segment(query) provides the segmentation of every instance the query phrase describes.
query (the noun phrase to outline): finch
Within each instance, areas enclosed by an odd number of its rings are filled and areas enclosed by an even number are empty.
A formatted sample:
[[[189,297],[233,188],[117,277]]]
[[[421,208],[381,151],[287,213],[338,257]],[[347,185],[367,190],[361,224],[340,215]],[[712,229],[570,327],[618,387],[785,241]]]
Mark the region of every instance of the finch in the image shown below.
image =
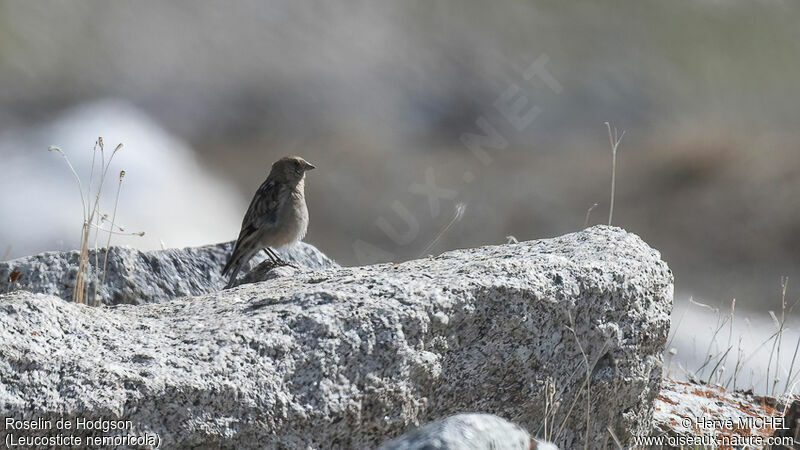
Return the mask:
[[[232,286],[238,274],[254,255],[262,249],[266,250],[268,256],[275,265],[292,265],[282,260],[272,249],[282,247],[303,239],[306,233],[309,219],[304,193],[305,172],[316,167],[299,156],[286,156],[274,162],[267,178],[256,192],[244,217],[240,233],[230,257],[222,271],[223,275],[231,274],[226,289]]]

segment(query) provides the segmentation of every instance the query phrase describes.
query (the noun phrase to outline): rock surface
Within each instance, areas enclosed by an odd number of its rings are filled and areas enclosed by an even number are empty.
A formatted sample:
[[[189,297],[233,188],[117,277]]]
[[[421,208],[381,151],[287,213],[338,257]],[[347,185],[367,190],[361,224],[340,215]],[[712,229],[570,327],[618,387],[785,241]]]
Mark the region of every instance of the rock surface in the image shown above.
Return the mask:
[[[310,271],[201,296],[143,305],[94,308],[66,302],[55,297],[16,292],[0,298],[0,416],[131,420],[131,433],[155,433],[166,448],[214,447],[372,448],[420,424],[469,410],[496,414],[565,449],[610,443],[609,427],[626,447],[631,437],[651,431],[652,404],[659,387],[672,298],[672,274],[659,255],[636,236],[616,228],[596,227],[558,238],[448,252],[437,257],[403,263]],[[586,402],[587,360],[591,395]]]
[[[229,242],[193,248],[172,249],[144,252],[126,247],[111,247],[109,251],[105,284],[101,281],[97,296],[99,304],[138,304],[159,302],[179,297],[202,295],[223,289],[227,281],[220,273],[232,250],[233,242]],[[49,294],[71,301],[78,264],[78,251],[64,252],[49,252],[0,263],[0,293],[20,289],[36,293]],[[281,257],[301,268],[310,269],[337,267],[337,264],[311,245],[302,242],[278,251]],[[240,282],[252,282],[265,278],[266,274],[247,275],[247,281],[240,273]],[[94,277],[92,274],[88,292],[89,304],[94,304]],[[101,280],[105,250],[101,248],[97,254]],[[265,259],[263,251],[250,262],[254,264]],[[95,252],[91,249],[89,255],[90,266],[94,268]]]
[[[534,441],[524,429],[499,417],[488,414],[460,414],[433,422],[421,428],[411,431],[396,439],[382,445],[379,450],[428,450],[432,449],[447,450],[558,450],[552,444]]]

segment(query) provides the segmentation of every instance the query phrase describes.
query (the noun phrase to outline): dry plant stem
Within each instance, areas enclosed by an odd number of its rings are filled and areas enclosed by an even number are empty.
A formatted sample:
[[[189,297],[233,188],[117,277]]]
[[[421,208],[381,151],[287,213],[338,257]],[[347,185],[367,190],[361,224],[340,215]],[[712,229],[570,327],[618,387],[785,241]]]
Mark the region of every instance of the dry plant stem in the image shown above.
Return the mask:
[[[116,153],[122,148],[122,144],[119,144],[114,150],[106,163],[104,152],[104,147],[102,138],[98,138],[98,144],[101,154],[101,161],[102,165],[100,169],[100,179],[98,185],[94,204],[89,217],[88,223],[93,225],[95,221],[95,217],[99,215],[99,204],[107,172]],[[99,301],[97,297],[97,292],[99,281],[99,271],[97,270],[99,267],[97,241],[98,235],[96,231],[95,236],[95,268],[94,272],[95,276],[94,293],[93,304],[98,305]],[[88,241],[87,244],[87,257],[88,255]],[[92,177],[94,170],[93,168]]]
[[[733,349],[732,340],[733,328],[735,316],[735,304],[736,300],[732,299],[730,312],[728,320],[729,326],[729,336],[726,350],[722,357],[718,359],[717,363],[711,372],[709,376],[709,383],[711,383],[712,379],[715,375],[718,368],[721,366],[724,368],[724,364],[730,351]],[[717,374],[717,384],[721,385],[722,381],[721,378],[721,374]]]
[[[82,231],[79,258],[79,265],[75,285],[73,289],[73,302],[84,304],[86,297],[84,292],[85,274],[88,261],[88,247],[89,225],[88,221],[84,221]]]
[[[695,371],[695,375],[698,379],[702,379],[702,372],[705,367],[710,363],[714,356],[711,352],[714,343],[716,342],[717,336],[722,329],[725,325],[728,319],[724,319],[721,324],[718,322],[719,325],[713,333],[708,346],[706,353],[706,359],[702,365]]]
[[[99,145],[101,156],[101,173],[99,185],[94,205],[91,211],[88,223],[93,224],[95,215],[98,211],[100,196],[104,180],[102,174],[105,164],[103,139],[99,137],[95,145]],[[98,302],[97,295],[98,284],[97,279],[97,269],[98,265],[97,250],[97,232],[95,232],[94,237],[95,237],[94,270],[95,279],[92,303],[91,306],[96,306]],[[87,197],[91,189],[91,187],[94,176],[96,151],[94,151],[90,173],[89,189],[87,191]],[[88,290],[89,286],[87,286],[87,291],[86,300],[88,303]],[[87,253],[88,251],[88,239],[89,235],[87,233]],[[86,276],[88,276],[88,263],[87,266],[87,271]]]
[[[794,368],[798,351],[798,347],[800,347],[800,338],[798,338],[789,368],[787,372],[787,379],[783,393],[784,395],[788,393],[790,389],[789,386],[792,385],[791,391],[793,391],[795,383],[794,382],[796,375]],[[790,315],[796,305],[797,306],[800,302],[799,298],[789,309]]]
[[[544,439],[547,440],[548,434],[548,427],[547,429],[550,404],[549,391],[549,378],[545,383],[545,411],[543,420],[544,428]]]
[[[559,427],[558,433],[554,434],[556,441],[560,436],[564,429],[567,421],[570,416],[572,411],[580,398],[580,392],[575,395],[574,399],[566,413],[564,419]],[[592,364],[591,364],[587,370],[589,376],[596,366],[597,362],[599,362],[599,358]],[[601,349],[600,354],[604,353],[606,347],[606,343]],[[584,387],[591,380],[588,376],[584,383]],[[587,404],[590,404],[590,399],[587,399]],[[589,423],[589,418],[587,418],[587,423]],[[585,360],[585,364],[589,362]],[[587,393],[588,396],[588,390]]]
[[[609,433],[618,449],[619,450],[624,450],[624,449],[621,443],[616,435],[613,431],[609,425],[607,428],[608,433]]]
[[[102,138],[100,136],[95,144],[92,154],[92,162],[90,170],[90,177],[87,192],[87,202],[90,202],[89,194],[91,193],[95,170],[95,164],[96,160],[97,148],[99,145],[101,156],[101,169],[104,165],[104,147]],[[97,302],[97,283],[95,279],[92,306],[95,306]],[[97,256],[97,233],[95,233],[95,264],[94,262],[95,272],[98,265]],[[92,224],[94,220],[94,216],[97,206],[97,200],[91,212],[88,222]],[[87,257],[88,258],[88,241],[91,232],[91,228],[86,235]],[[88,293],[89,285],[87,285],[84,302],[88,303],[89,299]],[[88,261],[87,259],[85,266],[84,281],[88,274]],[[100,183],[102,187],[102,177]],[[99,191],[98,193],[98,201],[99,199]]]
[[[736,384],[739,371],[741,367],[741,357],[743,353],[742,345],[742,338],[740,335],[737,354],[737,361],[732,378],[733,380],[733,391],[736,391]],[[727,390],[727,383],[726,388]]]
[[[594,203],[591,207],[588,208],[586,213],[584,225],[584,229],[588,227],[591,212],[598,206],[598,203]]]
[[[788,281],[786,278],[782,278],[781,283],[781,320],[777,319],[771,310],[770,313],[776,322],[777,330],[770,353],[767,368],[766,380],[767,384],[766,394],[774,395],[774,389],[779,379],[779,369],[780,347],[785,321],[785,315],[786,305],[785,300]],[[775,366],[775,379],[770,389],[770,380],[769,376],[773,355],[777,349],[777,352]]]
[[[94,276],[95,281],[94,284],[94,288],[93,295],[92,306],[97,306],[99,303],[97,293],[98,295],[98,279],[99,275],[97,270],[99,266],[98,255],[98,245],[97,245],[99,233],[95,232],[94,235]]]
[[[93,181],[94,177],[97,148],[99,144],[102,152],[102,139],[98,138],[95,142],[94,146],[92,150],[92,162],[90,168],[90,172],[89,183],[86,192],[86,203],[87,205],[91,204],[90,195],[92,188]]]
[[[718,314],[717,327],[712,336],[705,354],[706,355],[704,363],[693,373],[686,371],[688,378],[693,381],[702,382],[703,376],[703,370],[712,360],[717,359],[717,366],[720,362],[719,352],[716,354],[712,353],[712,348],[717,342],[717,337],[719,333],[725,326],[728,320],[732,320],[730,316],[723,319],[719,315],[719,311],[718,309],[702,303],[696,302],[692,297],[689,300],[691,304],[706,308]],[[707,383],[712,383],[713,381],[714,371],[708,377]]]
[[[102,176],[104,180],[110,167],[111,162],[116,153],[123,148],[123,144],[121,143],[116,146],[109,159],[108,164],[106,164],[104,168],[104,172]]]
[[[752,358],[756,356],[762,349],[765,346],[769,343],[774,341],[777,336],[777,332],[772,334],[761,343],[742,363],[742,365],[749,363]]]
[[[800,348],[800,338],[798,338],[793,354],[789,369],[789,377],[788,375],[784,390],[784,394],[788,392],[789,386],[794,380],[797,374],[795,373],[794,368],[798,351]]]
[[[671,378],[671,368],[673,356],[673,354],[668,352],[666,359],[667,359],[665,366],[666,370],[666,378]]]
[[[676,331],[680,326],[688,311],[688,308],[685,308],[674,328],[675,328]],[[671,348],[671,347],[676,335],[676,332],[674,332],[670,338],[667,343],[666,347],[667,349]],[[691,299],[690,297],[690,301],[691,303]]]
[[[108,236],[104,258],[103,267],[103,273],[102,284],[105,285],[106,275],[106,271],[108,258],[108,254],[110,249],[110,243],[113,232],[114,225],[120,194],[122,183],[125,175],[125,171],[121,171],[119,177],[119,181],[115,201],[110,228],[108,232]]]
[[[427,255],[428,253],[441,239],[450,229],[454,224],[460,221],[463,217],[466,207],[465,203],[460,202],[456,204],[455,209],[453,216],[449,222],[444,226],[433,240],[426,247],[419,256],[422,257]]]
[[[556,386],[551,378],[550,383],[550,392],[549,392],[551,404],[552,404],[551,411],[550,425],[548,435],[551,439],[554,436],[556,421],[555,419],[561,405],[560,397],[556,398]]]
[[[545,411],[542,423],[537,431],[537,436],[543,428],[544,440],[547,441],[552,436],[555,422],[555,415],[560,404],[556,402],[555,393],[556,393],[556,389],[552,379],[548,377],[545,381],[544,396],[545,394]]]
[[[560,406],[560,395],[557,400],[556,393],[556,387],[551,377],[548,377],[545,381],[544,397],[545,407],[545,412],[543,420],[536,432],[537,437],[542,431],[544,435],[544,440],[548,441],[552,438],[555,426],[555,417]]]
[[[794,381],[795,376],[792,374],[795,373],[794,368],[798,351],[798,346],[800,346],[800,338],[798,338],[789,368],[786,372],[786,381],[783,393],[783,395],[791,394],[794,390],[796,384]],[[788,311],[790,316],[794,308],[800,303],[800,298],[790,306]],[[786,287],[788,285],[788,276],[785,280]],[[785,299],[785,290],[782,295]]]
[[[617,129],[613,128],[613,136],[612,133],[612,128],[609,122],[604,122],[608,130],[609,140],[612,152],[612,171],[611,194],[608,225],[611,226],[612,224],[613,215],[615,199],[616,175],[616,171],[617,151],[620,143],[626,132],[623,130],[621,135],[618,136]]]
[[[693,297],[689,297],[689,302],[694,305],[702,307],[708,309],[713,312],[718,313],[720,313],[719,312],[718,308],[713,307],[709,305],[696,301]]]
[[[80,240],[78,269],[73,290],[72,300],[76,303],[86,304],[89,297],[89,286],[86,281],[88,274],[89,256],[88,251],[92,228],[96,227],[95,223],[99,213],[99,205],[106,173],[117,151],[121,149],[122,144],[118,145],[106,162],[103,141],[100,136],[94,144],[88,189],[84,191],[79,175],[64,152],[57,147],[50,147],[49,150],[56,151],[62,155],[78,184],[79,192],[82,204],[82,226]],[[100,148],[100,158],[99,179],[93,204],[91,201],[92,189],[94,185],[95,169],[97,165],[97,148]],[[95,269],[94,304],[98,303],[97,292],[99,281],[99,272]],[[97,248],[98,233],[95,231],[95,267],[99,267]]]
[[[709,376],[709,384],[711,384],[712,378],[720,366],[725,360],[729,352],[731,351],[732,347],[728,347],[727,349],[721,358],[719,358],[717,362],[713,368]],[[719,382],[719,376],[717,381]]]
[[[781,311],[781,322],[780,326],[781,330],[778,337],[776,358],[775,375],[775,379],[773,383],[771,394],[774,396],[775,388],[779,381],[780,373],[779,375],[780,361],[781,348],[783,333],[784,328],[785,330],[786,316],[786,292],[788,285],[788,277],[784,277],[782,281]]]
[[[731,345],[734,325],[735,317],[735,309],[736,299],[734,298],[731,302],[731,308],[729,318],[730,316],[729,322],[730,326],[729,331],[728,346],[730,347]]]
[[[110,233],[116,236],[136,236],[141,237],[145,235],[145,232],[126,232],[114,231],[103,227],[96,224],[92,224],[92,228],[100,232],[106,233]]]
[[[622,378],[619,369],[619,367],[616,361],[614,361],[614,369],[615,375],[614,380],[614,397],[615,401],[613,406],[616,411],[618,405],[619,391],[620,383]],[[616,418],[612,418],[612,422],[607,426],[607,430],[617,446],[618,449],[622,450],[621,444],[613,430],[613,429],[616,424]],[[604,448],[607,448],[608,436],[607,436],[604,444]]]
[[[588,450],[589,446],[588,440],[590,427],[591,393],[591,374],[599,359],[599,358],[592,364],[590,364],[587,356],[582,346],[574,329],[574,322],[571,314],[568,310],[568,315],[570,326],[566,328],[573,334],[586,366],[586,378],[584,384],[586,392],[587,409],[586,412],[586,432],[584,448]],[[580,397],[580,393],[577,393],[559,429],[556,439],[560,436],[573,409]],[[603,355],[607,344],[604,343],[599,355]]]
[[[669,351],[672,347],[672,343],[677,335],[677,331],[680,327],[685,316],[688,311],[688,307],[683,309],[683,312],[677,322],[671,331],[671,335],[667,343],[665,348]],[[667,377],[669,377],[671,372],[672,363],[673,359],[671,353],[669,359],[667,366]],[[691,303],[691,297],[690,300]]]
[[[80,241],[81,243],[79,259],[79,265],[73,290],[73,294],[72,301],[78,303],[82,303],[83,299],[83,272],[85,269],[85,263],[83,242],[88,230],[87,221],[87,202],[85,198],[81,180],[74,167],[65,153],[59,147],[51,146],[48,150],[57,152],[62,156],[73,175],[78,185],[80,198],[82,203],[82,212],[83,222]]]
[[[83,190],[81,180],[66,154],[59,148],[54,146],[49,147],[49,151],[55,151],[61,154],[77,182],[79,190],[82,203],[83,211],[83,216],[86,217],[86,203],[83,196]]]

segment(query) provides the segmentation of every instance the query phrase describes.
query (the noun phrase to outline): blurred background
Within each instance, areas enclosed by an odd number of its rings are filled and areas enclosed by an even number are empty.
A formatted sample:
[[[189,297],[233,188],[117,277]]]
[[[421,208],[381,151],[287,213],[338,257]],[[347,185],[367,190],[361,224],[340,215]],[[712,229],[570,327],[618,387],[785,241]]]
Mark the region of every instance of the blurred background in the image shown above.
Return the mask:
[[[408,2],[324,1],[203,1],[73,2],[0,0],[0,256],[6,259],[42,251],[76,248],[80,232],[81,204],[76,183],[60,155],[46,150],[52,144],[63,149],[87,184],[94,140],[102,135],[108,148],[125,143],[111,166],[101,205],[104,213],[112,213],[119,169],[126,169],[116,220],[129,231],[145,231],[145,237],[117,237],[111,242],[148,249],[203,244],[234,239],[251,196],[279,156],[299,153],[318,167],[306,181],[311,223],[307,240],[346,266],[388,260],[400,261],[450,249],[547,237],[583,229],[590,206],[589,224],[608,222],[611,158],[605,120],[626,132],[619,149],[614,223],[636,233],[661,252],[676,274],[676,300],[694,297],[710,304],[728,304],[735,296],[738,308],[763,315],[780,305],[780,277],[789,276],[789,300],[799,297],[792,280],[800,281],[800,147],[800,27],[800,5],[780,0],[497,1],[490,4],[475,0]],[[488,133],[492,138],[482,159],[463,142]],[[458,201],[467,205],[462,218],[448,227]],[[509,120],[509,108],[520,112],[521,120]],[[529,69],[535,62],[542,70],[531,76]]]

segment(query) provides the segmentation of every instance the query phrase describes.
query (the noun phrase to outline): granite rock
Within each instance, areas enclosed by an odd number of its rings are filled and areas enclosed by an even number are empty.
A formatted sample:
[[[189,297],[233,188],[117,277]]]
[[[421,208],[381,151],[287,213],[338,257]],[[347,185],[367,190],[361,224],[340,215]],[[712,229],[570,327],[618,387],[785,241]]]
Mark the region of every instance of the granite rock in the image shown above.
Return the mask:
[[[233,248],[233,241],[199,247],[150,251],[141,251],[128,247],[111,247],[108,253],[107,272],[103,283],[104,248],[98,251],[95,265],[95,250],[89,250],[90,273],[88,287],[87,303],[94,304],[95,272],[93,267],[99,267],[99,283],[96,303],[109,305],[154,303],[180,297],[201,295],[217,291],[223,288],[228,280],[221,275],[221,270]],[[78,265],[78,250],[66,252],[48,252],[0,263],[0,292],[19,290],[54,295],[71,301]],[[302,269],[337,268],[337,264],[313,246],[302,242],[276,251],[282,258]],[[266,258],[262,250],[250,263],[254,266]],[[256,274],[249,276],[248,283],[258,279]]]
[[[348,268],[322,268],[189,298],[148,303],[147,292],[140,293],[140,304],[90,308],[47,295],[15,291],[0,298],[0,416],[131,420],[131,427],[123,433],[156,436],[165,448],[373,448],[420,425],[455,414],[473,411],[495,414],[564,449],[611,443],[609,428],[626,448],[632,436],[650,433],[654,401],[661,383],[662,355],[668,332],[673,288],[672,274],[659,254],[638,237],[617,228],[599,226],[557,238],[447,252],[439,256],[402,263]]]

